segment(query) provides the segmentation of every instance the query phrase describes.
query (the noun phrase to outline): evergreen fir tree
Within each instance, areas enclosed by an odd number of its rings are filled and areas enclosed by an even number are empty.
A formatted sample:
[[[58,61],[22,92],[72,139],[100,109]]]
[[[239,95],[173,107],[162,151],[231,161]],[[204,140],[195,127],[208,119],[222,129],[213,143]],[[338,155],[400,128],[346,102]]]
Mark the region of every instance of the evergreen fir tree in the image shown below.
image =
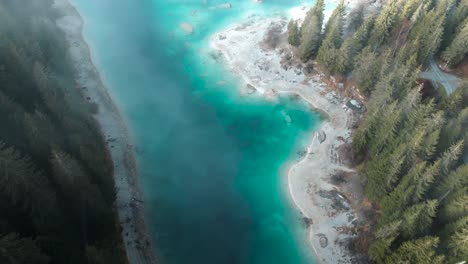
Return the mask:
[[[410,36],[410,40],[407,45],[412,45],[415,53],[417,53],[418,63],[426,63],[432,56],[436,54],[440,46],[442,40],[446,15],[446,12],[437,12],[436,10],[432,10],[425,15],[418,19],[414,26],[411,30]]]
[[[468,177],[465,176],[468,175],[468,165],[465,164],[452,171],[448,176],[441,179],[440,183],[436,185],[433,192],[431,192],[431,197],[437,199],[442,200],[448,195],[455,190],[459,189],[464,186],[468,186]]]
[[[454,167],[456,164],[464,148],[464,142],[465,141],[461,140],[452,145],[446,152],[444,152],[441,158],[441,171],[444,176],[447,176]]]
[[[31,159],[25,156],[21,155],[18,151],[11,147],[6,146],[4,143],[0,142],[0,189],[14,204],[24,209],[35,217],[38,224],[43,224],[46,218],[56,216],[54,212],[57,207],[56,195],[47,179],[43,173],[37,170]]]
[[[415,203],[423,200],[425,195],[429,189],[435,178],[440,172],[441,163],[439,159],[438,161],[437,161],[433,164],[427,167],[424,173],[419,176],[418,178],[414,178],[414,183],[415,187],[413,197],[413,203]]]
[[[345,24],[347,25],[345,32],[345,37],[349,37],[355,33],[362,25],[366,19],[365,20],[366,3],[364,2],[360,2],[351,9],[351,10],[347,16],[346,19],[347,20]]]
[[[447,256],[448,256],[449,263],[458,263],[463,261],[468,258],[467,246],[468,247],[467,243],[468,239],[467,235],[468,225],[468,214],[456,221],[445,226],[442,235],[443,239],[443,243],[444,249],[448,252]]]
[[[388,264],[401,263],[420,263],[443,264],[444,262],[444,256],[436,254],[436,249],[439,243],[439,239],[436,237],[431,237],[427,236],[419,239],[407,241],[403,243],[396,251],[385,259],[384,263]]]
[[[352,74],[359,91],[365,95],[370,95],[371,91],[373,90],[375,85],[378,81],[380,76],[381,63],[383,63],[377,58],[377,54],[372,52],[368,49],[366,49],[357,57],[355,68]]]
[[[326,26],[324,34],[324,39],[318,51],[317,61],[328,73],[333,74],[337,72],[339,68],[343,68],[337,65],[339,52],[338,52],[342,42],[342,37],[344,24],[345,6],[343,0],[342,0],[332,14]]]
[[[463,26],[463,21],[468,15],[468,0],[458,0],[460,1],[455,1],[455,5],[452,6],[454,7],[446,12],[448,13],[447,20],[445,26],[444,34],[443,39],[441,45],[442,50],[445,50],[452,42],[457,33],[460,32]]]
[[[325,5],[324,0],[317,0],[314,6],[308,11],[300,30],[300,37],[301,35],[299,50],[299,56],[304,62],[315,56],[318,49],[320,45],[321,39],[322,26],[324,17],[323,13]]]
[[[441,202],[440,211],[440,216],[443,221],[448,222],[455,221],[460,218],[464,216],[468,215],[468,186],[464,186],[464,187],[456,190],[447,195],[447,197]]]
[[[423,3],[423,0],[408,0],[407,2],[406,0],[402,9],[401,17],[403,18],[410,19],[417,10]]]
[[[450,67],[455,66],[463,60],[468,53],[468,18],[466,18],[463,23],[463,26],[460,32],[456,36],[452,42],[444,52],[443,51],[442,57],[447,63]]]
[[[381,45],[386,39],[389,35],[394,26],[398,20],[398,16],[399,8],[398,0],[390,0],[389,4],[386,4],[381,12],[377,18],[375,24],[375,26],[371,35],[371,43],[374,49]]]
[[[45,255],[37,245],[33,239],[29,238],[20,238],[17,234],[9,233],[11,234],[1,235],[0,238],[0,263],[6,263],[25,264],[30,263],[41,264],[45,264],[49,263],[50,259]]]
[[[388,256],[391,251],[391,246],[393,242],[398,236],[400,227],[402,222],[401,220],[397,220],[387,224],[380,228],[375,232],[375,236],[377,240],[370,246],[368,253],[370,258],[374,261],[380,264],[384,260],[386,256]]]
[[[288,41],[290,45],[298,47],[300,43],[300,33],[299,28],[297,23],[298,22],[291,19],[291,20],[288,25]]]
[[[339,55],[337,56],[336,67],[337,72],[343,74],[347,73],[353,69],[356,56],[357,56],[367,44],[369,37],[369,35],[372,29],[374,21],[374,17],[369,17],[371,18],[366,19],[363,23],[353,35],[345,40],[339,51]]]
[[[412,199],[415,192],[416,185],[415,184],[416,180],[420,178],[424,172],[427,166],[425,162],[420,163],[415,165],[401,180],[394,190],[388,195],[382,198],[381,203],[383,214],[384,222],[392,221],[397,219],[401,216],[402,212],[408,208],[412,204],[413,200]],[[372,191],[367,186],[366,188],[366,192]]]
[[[412,206],[405,211],[402,215],[403,222],[402,220],[401,230],[402,236],[408,239],[416,236],[428,230],[431,225],[434,218],[436,214],[438,204],[436,200],[430,200]]]
[[[455,232],[450,239],[448,243],[448,247],[450,251],[448,252],[452,253],[449,255],[452,260],[457,262],[461,262],[467,259],[468,259],[468,227],[465,227],[459,231]]]

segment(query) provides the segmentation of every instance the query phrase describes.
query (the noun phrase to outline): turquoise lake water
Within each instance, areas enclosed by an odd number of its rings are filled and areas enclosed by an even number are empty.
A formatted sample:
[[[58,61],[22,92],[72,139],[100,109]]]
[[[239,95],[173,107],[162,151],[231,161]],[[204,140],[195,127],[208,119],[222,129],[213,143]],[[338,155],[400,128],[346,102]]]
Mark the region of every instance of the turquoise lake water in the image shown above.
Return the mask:
[[[267,16],[282,14],[290,7],[302,4],[300,0],[266,0],[261,5],[249,0],[231,1],[233,8],[213,10],[209,8],[226,2],[211,0],[72,0],[86,21],[85,33],[100,71],[127,122],[137,149],[137,158],[145,202],[146,218],[158,256],[162,264],[196,263],[221,264],[225,263],[280,264],[314,263],[313,257],[305,242],[305,235],[300,230],[302,224],[300,216],[291,203],[286,186],[286,164],[299,158],[297,152],[305,148],[310,133],[319,123],[319,117],[301,102],[285,96],[276,102],[268,102],[260,97],[239,95],[240,80],[209,56],[208,39],[213,33],[251,13]],[[195,33],[187,37],[179,28],[180,22],[188,22],[194,25]],[[291,116],[292,123],[285,122],[285,115]],[[219,81],[226,82],[224,86],[217,85]]]

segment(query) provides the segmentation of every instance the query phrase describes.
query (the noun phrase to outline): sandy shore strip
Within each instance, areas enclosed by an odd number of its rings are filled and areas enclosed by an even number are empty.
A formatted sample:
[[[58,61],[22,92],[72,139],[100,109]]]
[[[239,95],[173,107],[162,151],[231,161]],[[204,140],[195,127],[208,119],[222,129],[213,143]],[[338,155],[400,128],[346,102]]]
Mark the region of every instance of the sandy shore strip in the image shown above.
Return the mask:
[[[116,206],[120,224],[122,228],[122,237],[129,263],[133,264],[148,263],[157,263],[144,221],[143,201],[139,186],[133,147],[125,124],[119,112],[101,79],[97,69],[93,63],[92,55],[83,35],[84,21],[75,8],[68,0],[55,0],[54,7],[60,12],[60,18],[55,22],[63,31],[69,44],[69,55],[76,66],[77,74],[77,85],[87,99],[98,106],[98,112],[95,116],[108,143],[114,166],[114,175],[117,193],[116,198]]]
[[[350,98],[341,98],[321,81],[323,75],[312,69],[310,74],[305,74],[308,70],[296,60],[287,43],[287,17],[267,18],[251,15],[242,23],[234,25],[213,35],[210,39],[212,57],[223,63],[234,73],[240,76],[245,83],[240,92],[244,94],[260,94],[271,100],[281,93],[295,94],[305,100],[317,111],[321,112],[325,117],[318,130],[311,134],[311,142],[302,160],[291,166],[287,175],[289,192],[293,201],[304,217],[304,227],[311,249],[315,251],[316,258],[322,263],[352,263],[357,257],[348,250],[350,242],[356,235],[356,226],[360,219],[359,214],[354,208],[362,198],[362,189],[357,173],[343,163],[349,164],[339,153],[346,144],[349,149],[353,124],[360,115],[346,106]],[[337,176],[343,178],[346,184],[339,184],[336,180]],[[306,9],[294,9],[296,17],[297,11]]]

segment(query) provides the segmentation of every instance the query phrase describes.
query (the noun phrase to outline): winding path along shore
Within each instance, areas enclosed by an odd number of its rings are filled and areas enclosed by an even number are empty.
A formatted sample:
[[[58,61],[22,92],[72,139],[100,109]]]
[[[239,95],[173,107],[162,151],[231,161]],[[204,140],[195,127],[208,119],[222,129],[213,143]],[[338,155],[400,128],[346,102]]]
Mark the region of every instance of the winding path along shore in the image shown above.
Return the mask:
[[[83,35],[84,21],[73,5],[67,0],[55,0],[54,7],[61,16],[55,21],[64,33],[69,45],[69,55],[76,68],[77,78],[77,88],[82,90],[83,95],[98,106],[98,112],[95,117],[101,127],[101,131],[106,139],[113,162],[114,168],[114,176],[116,187],[116,205],[122,236],[129,264],[152,264],[157,262],[152,250],[151,242],[144,221],[143,201],[138,182],[134,151],[125,123],[101,78],[93,62],[92,54]]]
[[[344,144],[349,144],[351,137],[353,123],[358,115],[344,105],[349,99],[341,98],[322,82],[320,73],[305,75],[287,43],[286,29],[288,19],[283,17],[269,18],[251,15],[242,23],[234,25],[213,35],[210,39],[210,46],[215,58],[222,58],[225,65],[235,74],[241,77],[245,83],[240,92],[244,94],[260,94],[273,101],[278,94],[295,94],[310,104],[313,109],[322,113],[325,117],[320,126],[311,136],[311,142],[302,160],[291,166],[287,175],[289,192],[293,202],[303,215],[304,227],[311,248],[315,253],[316,259],[321,263],[352,263],[356,256],[348,250],[349,243],[356,235],[356,226],[359,220],[359,214],[353,209],[362,197],[362,190],[357,173],[344,164],[338,150]],[[332,184],[332,177],[338,173],[347,175],[345,187]]]

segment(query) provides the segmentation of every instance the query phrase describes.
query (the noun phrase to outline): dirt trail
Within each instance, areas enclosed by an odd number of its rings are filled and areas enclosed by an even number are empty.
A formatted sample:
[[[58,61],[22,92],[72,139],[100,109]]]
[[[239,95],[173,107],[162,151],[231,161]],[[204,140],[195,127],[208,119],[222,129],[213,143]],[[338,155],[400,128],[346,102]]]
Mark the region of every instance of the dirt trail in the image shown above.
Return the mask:
[[[425,79],[431,81],[436,88],[438,84],[441,84],[444,88],[447,94],[448,95],[452,94],[459,86],[462,80],[456,76],[445,72],[440,69],[434,59],[432,58],[426,71],[420,73],[420,78]]]

